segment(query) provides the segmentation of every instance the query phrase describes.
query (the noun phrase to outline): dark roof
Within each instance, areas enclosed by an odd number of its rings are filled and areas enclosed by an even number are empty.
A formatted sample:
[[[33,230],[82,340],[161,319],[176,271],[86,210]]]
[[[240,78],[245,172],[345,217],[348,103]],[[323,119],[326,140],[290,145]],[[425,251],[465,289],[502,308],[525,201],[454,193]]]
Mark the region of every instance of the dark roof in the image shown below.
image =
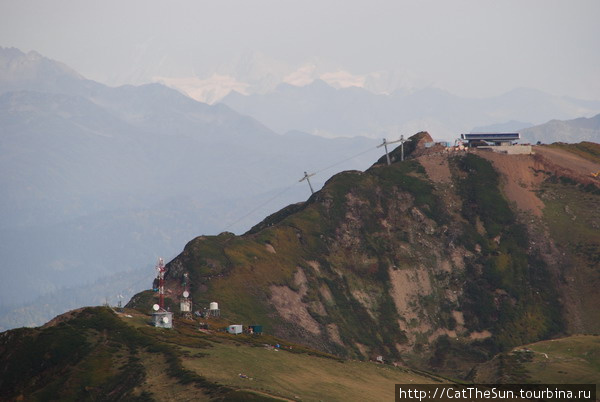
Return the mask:
[[[516,140],[520,139],[520,133],[469,133],[467,134],[461,134],[461,139],[466,140],[480,140],[487,141]]]

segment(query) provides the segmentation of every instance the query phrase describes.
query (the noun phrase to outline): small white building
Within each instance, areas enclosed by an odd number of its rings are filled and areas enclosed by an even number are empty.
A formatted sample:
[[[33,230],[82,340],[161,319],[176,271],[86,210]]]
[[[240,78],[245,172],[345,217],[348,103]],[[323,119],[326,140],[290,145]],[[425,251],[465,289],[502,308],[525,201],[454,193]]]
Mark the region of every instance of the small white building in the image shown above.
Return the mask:
[[[227,328],[227,332],[231,334],[237,334],[242,333],[243,327],[242,325],[237,325],[229,325]]]
[[[173,324],[173,313],[166,311],[156,311],[152,313],[152,322],[155,327],[168,328],[168,329],[172,328]]]

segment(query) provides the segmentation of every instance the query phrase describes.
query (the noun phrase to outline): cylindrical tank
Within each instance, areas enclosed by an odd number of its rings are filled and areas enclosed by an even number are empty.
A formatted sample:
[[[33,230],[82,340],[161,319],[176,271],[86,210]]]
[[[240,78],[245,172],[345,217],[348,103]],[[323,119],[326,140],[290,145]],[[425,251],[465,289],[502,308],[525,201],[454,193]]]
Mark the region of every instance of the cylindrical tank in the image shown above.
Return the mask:
[[[211,302],[210,305],[209,309],[212,310],[217,310],[219,309],[218,304],[217,302]]]

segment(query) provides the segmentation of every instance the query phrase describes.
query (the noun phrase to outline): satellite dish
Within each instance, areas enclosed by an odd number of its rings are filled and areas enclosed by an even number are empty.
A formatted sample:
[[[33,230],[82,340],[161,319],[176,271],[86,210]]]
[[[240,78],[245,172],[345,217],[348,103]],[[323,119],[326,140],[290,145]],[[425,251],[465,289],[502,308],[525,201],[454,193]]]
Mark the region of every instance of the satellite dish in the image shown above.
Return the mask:
[[[156,311],[158,311],[160,307],[158,304],[154,304],[152,308]]]
[[[169,318],[167,317],[163,317],[162,321],[164,322],[162,323],[166,323],[165,324],[169,322]]]
[[[185,298],[189,297],[189,293],[188,291],[184,291],[183,293],[183,297]]]

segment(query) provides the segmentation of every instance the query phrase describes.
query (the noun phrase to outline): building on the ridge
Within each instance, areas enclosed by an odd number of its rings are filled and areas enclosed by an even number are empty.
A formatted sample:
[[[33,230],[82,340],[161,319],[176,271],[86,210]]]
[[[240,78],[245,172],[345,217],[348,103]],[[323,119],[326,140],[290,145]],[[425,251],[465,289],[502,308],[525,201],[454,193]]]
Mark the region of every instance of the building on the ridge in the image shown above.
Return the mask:
[[[520,140],[520,134],[515,132],[511,133],[477,133],[461,134],[461,140],[467,141],[469,147],[488,146],[492,144],[496,146],[509,146],[514,144],[514,142]]]
[[[514,132],[512,133],[477,133],[461,134],[460,141],[467,141],[467,148],[472,148],[485,149],[500,153],[511,154],[531,154],[533,150],[530,144],[519,145],[515,142],[521,139],[519,133]]]
[[[165,328],[169,329],[173,327],[173,314],[172,312],[161,310],[163,311],[154,311],[152,314],[152,322],[155,327]]]

